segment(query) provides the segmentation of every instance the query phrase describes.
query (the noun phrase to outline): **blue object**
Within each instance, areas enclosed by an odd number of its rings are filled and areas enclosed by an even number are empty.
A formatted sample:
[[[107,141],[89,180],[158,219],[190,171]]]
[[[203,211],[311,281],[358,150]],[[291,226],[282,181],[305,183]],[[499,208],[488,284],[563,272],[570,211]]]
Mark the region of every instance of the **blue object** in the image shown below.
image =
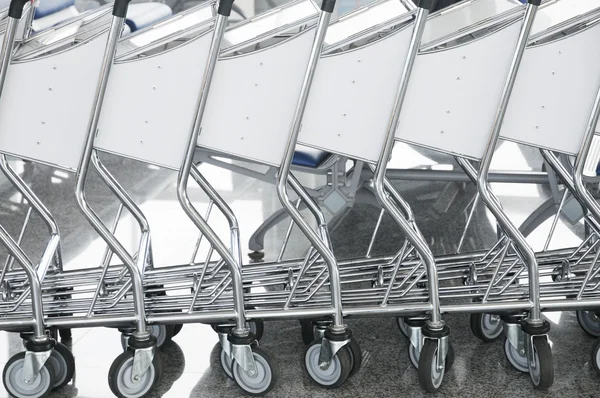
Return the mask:
[[[75,0],[42,0],[36,9],[34,17],[36,19],[42,18],[60,11],[75,5]]]
[[[126,23],[132,32],[136,31],[155,24],[163,20],[172,16],[172,10],[168,5],[154,2],[147,3],[136,3],[135,5],[131,5],[127,13]]]
[[[314,168],[318,167],[331,153],[301,146],[298,146],[294,154],[292,162],[293,165]]]

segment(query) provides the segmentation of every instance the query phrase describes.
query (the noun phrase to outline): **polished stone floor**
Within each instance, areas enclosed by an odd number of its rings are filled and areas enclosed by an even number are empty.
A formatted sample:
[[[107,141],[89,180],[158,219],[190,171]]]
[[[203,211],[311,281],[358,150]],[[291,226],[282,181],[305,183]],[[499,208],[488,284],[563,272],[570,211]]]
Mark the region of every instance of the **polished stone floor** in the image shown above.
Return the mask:
[[[485,344],[471,335],[468,314],[446,315],[456,353],[455,367],[447,374],[439,395],[458,397],[513,397],[520,396],[579,397],[598,396],[600,381],[590,362],[590,353],[595,341],[579,328],[573,312],[545,314],[553,326],[550,335],[553,345],[556,380],[551,390],[545,393],[534,392],[527,376],[512,368],[504,356],[502,341]],[[364,362],[359,372],[338,390],[327,390],[313,384],[302,367],[304,348],[296,320],[268,322],[261,345],[273,353],[281,369],[279,383],[270,395],[276,397],[353,397],[422,396],[416,371],[411,365],[407,354],[408,342],[400,333],[393,318],[373,318],[347,320],[363,351]],[[174,173],[134,162],[103,156],[105,163],[138,202],[150,221],[156,265],[188,262],[196,237],[195,229],[180,209],[176,200]],[[235,384],[223,374],[219,364],[217,337],[209,326],[186,324],[181,333],[163,349],[164,375],[153,396],[176,397],[226,397],[242,396]],[[465,223],[467,206],[473,197],[474,189],[470,184],[454,183],[397,181],[396,185],[413,207],[422,230],[437,255],[455,250]],[[98,264],[105,247],[78,213],[73,196],[73,175],[44,166],[36,166],[31,176],[26,172],[31,185],[55,215],[62,230],[65,267],[69,269],[92,267]],[[76,359],[76,378],[67,386],[50,397],[111,397],[106,374],[112,362],[121,352],[119,332],[108,328],[75,329],[70,344]],[[246,249],[249,235],[268,216],[279,207],[273,186],[211,166],[203,165],[200,169],[231,206],[240,220],[243,243]],[[379,210],[367,205],[356,205],[331,234],[336,254],[341,257],[364,256]],[[548,188],[534,185],[494,184],[494,188],[512,219],[518,224],[548,197]],[[536,152],[506,143],[499,148],[493,167],[499,170],[539,170],[542,162]],[[453,161],[442,156],[427,156],[405,145],[397,145],[391,167],[449,169]],[[475,212],[474,223],[469,230],[464,250],[482,249],[493,243],[496,233],[492,216],[480,205]],[[2,224],[16,237],[25,211],[20,198],[2,179],[0,184]],[[96,178],[90,178],[88,197],[103,218],[109,223],[117,207],[116,202]],[[374,255],[390,253],[398,249],[401,233],[386,216],[374,246]],[[38,256],[45,234],[39,219],[33,218],[23,245],[34,260]],[[23,348],[18,335],[1,332],[0,337],[0,366]],[[571,226],[560,222],[553,245],[568,245],[576,242],[581,225]],[[266,258],[275,258],[287,225],[280,225],[266,238]],[[124,217],[117,234],[129,248],[137,235],[129,216]],[[301,253],[307,246],[295,230],[288,253]],[[192,188],[192,199],[201,208],[206,208],[207,200],[197,189]],[[301,175],[305,185],[317,186],[323,182],[319,177]],[[531,237],[531,244],[539,248],[546,236],[537,231]],[[214,222],[217,232],[226,233],[224,222],[215,217]],[[0,397],[7,395],[0,385]]]

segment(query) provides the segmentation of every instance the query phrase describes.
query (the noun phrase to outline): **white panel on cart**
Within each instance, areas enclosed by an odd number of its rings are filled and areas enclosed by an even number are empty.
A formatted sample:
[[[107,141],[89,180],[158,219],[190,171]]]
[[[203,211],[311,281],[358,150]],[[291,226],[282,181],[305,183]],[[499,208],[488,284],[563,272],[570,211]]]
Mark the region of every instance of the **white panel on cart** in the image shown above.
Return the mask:
[[[533,35],[567,20],[586,13],[600,7],[600,0],[559,0],[543,4],[537,13],[531,34]]]
[[[107,37],[105,32],[89,42],[63,52],[29,61],[12,64],[8,69],[6,80],[0,102],[0,151],[20,157],[75,170],[79,162],[91,111]]]
[[[508,0],[472,0],[462,5],[456,6],[441,12],[441,15],[432,17],[427,21],[421,43],[429,43],[489,18],[493,17],[516,7],[522,7]]]
[[[382,147],[393,104],[412,31],[412,25],[371,44],[352,51],[344,52],[322,58],[318,65],[308,102],[299,139],[301,143],[328,151],[343,154],[351,157],[376,162]]]
[[[553,42],[526,49],[502,129],[502,136],[508,139],[575,155],[579,150],[595,97],[600,86],[600,50],[597,39],[600,35],[600,23],[589,28]]]
[[[485,148],[515,45],[520,29],[520,22],[515,22],[499,31],[466,44],[446,50],[418,54],[400,116],[399,127],[396,133],[396,138],[410,143],[472,158],[480,158]]]
[[[314,35],[314,29],[309,29],[291,39],[263,50],[240,56],[220,60],[217,64],[204,116],[198,144],[203,147],[273,165],[280,165],[301,87]]]
[[[178,169],[181,165],[188,138],[196,112],[202,78],[204,71],[212,35],[212,31],[171,50],[156,55],[131,61],[116,63],[111,72],[99,126],[99,131],[95,145],[99,149],[170,168]]]

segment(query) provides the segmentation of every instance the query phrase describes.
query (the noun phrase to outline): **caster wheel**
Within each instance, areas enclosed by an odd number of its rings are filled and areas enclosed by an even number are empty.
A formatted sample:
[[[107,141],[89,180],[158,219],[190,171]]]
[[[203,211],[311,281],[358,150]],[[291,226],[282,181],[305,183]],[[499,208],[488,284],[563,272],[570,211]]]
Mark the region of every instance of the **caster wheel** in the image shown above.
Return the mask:
[[[173,339],[175,325],[149,325],[148,328],[153,336],[156,337],[157,341],[156,347],[160,348],[169,342]],[[124,351],[128,350],[128,342],[129,336],[122,334],[121,337],[121,341],[122,347]]]
[[[146,371],[136,383],[132,379],[134,355],[134,350],[128,350],[119,355],[112,364],[109,371],[108,378],[109,386],[114,395],[120,398],[140,398],[146,396],[152,389],[160,377],[162,369],[160,359],[158,355],[158,351],[156,351],[152,362]]]
[[[455,357],[455,354],[453,346],[451,342],[448,342],[448,351],[446,355],[445,364],[445,372],[449,371],[453,365]],[[409,345],[409,356],[411,363],[415,368],[415,369],[419,369],[420,353],[417,348],[410,344]]]
[[[419,358],[419,365],[418,369],[419,379],[422,388],[431,393],[435,392],[438,390],[442,383],[446,369],[445,365],[441,368],[437,366],[438,349],[438,345],[436,341],[431,339],[425,339]],[[450,354],[450,346],[446,360],[447,361]]]
[[[330,366],[326,369],[319,368],[319,359],[321,347],[321,338],[310,344],[305,354],[304,364],[309,375],[315,382],[324,387],[329,388],[336,388],[341,386],[349,376],[353,366],[351,355],[347,346],[342,347],[331,360]]]
[[[404,336],[408,338],[409,336],[409,327],[404,320],[405,319],[401,317],[397,317],[397,324],[400,331]]]
[[[534,362],[529,368],[529,372],[531,380],[535,388],[539,390],[547,390],[552,386],[554,379],[554,371],[553,358],[550,345],[546,336],[535,336],[533,340],[534,355],[533,356]]]
[[[359,371],[362,364],[362,351],[357,341],[351,337],[349,345],[348,343],[349,352],[351,355],[352,364],[352,368],[348,377],[352,377]]]
[[[496,340],[503,332],[503,325],[499,316],[497,315],[482,313],[478,313],[476,314],[471,314],[470,321],[471,330],[475,337],[485,342],[491,342]]]
[[[265,350],[258,346],[252,346],[253,354],[257,369],[256,375],[248,375],[237,362],[232,361],[232,368],[233,378],[238,386],[245,392],[254,396],[261,396],[267,393],[274,388],[279,376],[279,370],[272,355]]]
[[[75,360],[71,350],[63,344],[57,342],[51,354],[46,363],[46,364],[52,368],[54,377],[53,390],[58,389],[68,384],[72,379],[75,372]]]
[[[600,376],[600,340],[598,340],[593,349],[591,359],[592,359],[592,363],[598,375]]]
[[[529,368],[527,356],[525,350],[520,351],[516,348],[512,346],[508,339],[505,339],[504,348],[505,353],[506,357],[513,367],[518,370],[524,373],[529,373]]]
[[[581,328],[589,335],[593,337],[600,337],[600,317],[597,316],[595,311],[590,311],[580,310],[576,312],[578,321]]]
[[[173,333],[173,337],[177,336],[179,334],[183,327],[183,324],[175,324],[174,326]]]
[[[257,341],[260,341],[264,333],[264,322],[261,320],[253,320],[255,321],[250,321],[246,322],[246,327],[254,334]],[[219,327],[215,324],[211,324],[212,329],[216,332],[217,332],[217,327]]]
[[[222,348],[220,351],[220,364],[225,374],[228,378],[233,379],[232,366],[232,360],[226,353]]]
[[[22,398],[37,398],[46,397],[52,389],[54,384],[54,376],[52,372],[52,368],[46,363],[35,378],[31,383],[25,383],[22,377],[24,364],[25,352],[21,352],[10,359],[4,368],[3,375],[3,384],[10,396]]]
[[[59,329],[59,334],[62,342],[63,341],[68,341],[72,340],[72,330],[70,329]]]
[[[260,341],[264,333],[264,324],[263,320],[254,320],[253,321],[249,321],[246,325],[255,336],[256,340]]]
[[[416,347],[411,343],[409,343],[408,350],[409,357],[411,364],[416,368],[414,369],[418,369],[419,365],[420,352],[419,351],[417,347]]]
[[[301,330],[302,339],[305,345],[309,345],[315,340],[314,327],[312,321],[302,320],[300,320]]]
[[[263,259],[265,255],[264,252],[258,251],[254,251],[250,253],[249,252],[248,257],[253,261],[259,261]]]

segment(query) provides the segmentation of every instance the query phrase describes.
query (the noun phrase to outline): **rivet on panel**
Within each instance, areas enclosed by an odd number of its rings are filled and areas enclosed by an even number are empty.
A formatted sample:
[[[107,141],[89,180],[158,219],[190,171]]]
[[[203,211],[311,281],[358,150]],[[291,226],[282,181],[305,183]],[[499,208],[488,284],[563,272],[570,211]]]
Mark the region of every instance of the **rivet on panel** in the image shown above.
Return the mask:
[[[148,124],[148,120],[145,120],[145,124]]]
[[[258,87],[258,83],[255,83],[254,86],[257,87]]]
[[[545,106],[543,105],[540,107],[543,109],[545,109]]]
[[[160,69],[161,69],[161,65],[158,65],[157,68]]]
[[[45,122],[43,121],[40,123],[43,125],[45,125]]]
[[[343,113],[343,116],[346,117],[348,115],[345,113]]]
[[[57,70],[57,67],[55,66],[53,66],[53,70]]]
[[[562,54],[562,51],[558,51],[558,54]]]
[[[143,140],[140,140],[140,144],[143,144]]]
[[[537,125],[534,127],[537,129],[539,129],[539,126]]]
[[[246,119],[247,120],[251,119],[247,116]]]
[[[447,110],[446,113],[449,114],[452,112],[449,110]]]
[[[342,135],[339,133],[336,135],[339,137]]]
[[[37,145],[40,145],[41,144],[40,141],[37,141]]]
[[[444,131],[442,130],[441,129],[440,134],[444,134]]]
[[[239,138],[242,140],[244,140],[244,137],[242,136]]]
[[[460,80],[460,76],[458,76],[457,75],[456,80]]]
[[[156,90],[156,86],[153,86],[152,89],[155,90]]]
[[[361,63],[362,62],[361,59],[357,59],[359,60],[356,62]]]
[[[263,66],[264,65],[263,62],[260,62],[260,66]]]
[[[355,80],[354,81],[353,79],[352,84],[355,84]]]
[[[50,87],[49,86],[48,91],[52,91],[52,88]]]
[[[555,72],[553,70],[552,75],[555,75]]]
[[[464,56],[463,55],[462,59],[466,59],[468,57]]]

